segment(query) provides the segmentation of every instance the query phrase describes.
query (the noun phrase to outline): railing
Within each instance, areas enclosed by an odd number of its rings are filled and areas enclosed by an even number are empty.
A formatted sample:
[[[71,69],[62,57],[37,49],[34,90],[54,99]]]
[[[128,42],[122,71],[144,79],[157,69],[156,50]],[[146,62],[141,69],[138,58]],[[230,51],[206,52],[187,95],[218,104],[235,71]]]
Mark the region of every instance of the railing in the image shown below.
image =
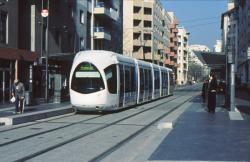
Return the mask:
[[[105,3],[103,2],[97,2],[95,7],[105,7]]]
[[[110,34],[110,31],[106,30],[105,27],[94,27],[94,32],[103,32],[107,34]]]
[[[105,28],[103,27],[94,27],[94,32],[105,32]]]

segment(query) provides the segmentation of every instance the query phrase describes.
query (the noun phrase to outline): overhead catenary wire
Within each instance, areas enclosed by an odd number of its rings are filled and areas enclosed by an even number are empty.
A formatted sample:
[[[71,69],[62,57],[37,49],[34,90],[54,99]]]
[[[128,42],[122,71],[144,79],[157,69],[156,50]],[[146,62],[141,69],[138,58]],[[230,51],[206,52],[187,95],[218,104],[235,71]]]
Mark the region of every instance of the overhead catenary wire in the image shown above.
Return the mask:
[[[221,21],[214,21],[216,22],[211,22],[199,24],[187,26],[184,27],[188,28],[193,27],[198,27],[202,26],[203,27],[207,25],[216,24],[220,22]]]

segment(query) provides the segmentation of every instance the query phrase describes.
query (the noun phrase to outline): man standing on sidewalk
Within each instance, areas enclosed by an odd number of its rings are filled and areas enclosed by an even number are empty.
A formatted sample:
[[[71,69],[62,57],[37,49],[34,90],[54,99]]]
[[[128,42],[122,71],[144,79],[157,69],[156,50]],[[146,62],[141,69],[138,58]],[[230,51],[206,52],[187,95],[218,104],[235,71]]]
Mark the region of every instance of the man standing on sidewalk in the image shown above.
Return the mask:
[[[212,113],[215,113],[216,103],[216,96],[217,84],[217,80],[215,74],[212,74],[209,81],[208,92],[208,111]]]
[[[12,90],[12,96],[14,96],[16,100],[15,101],[15,113],[19,114],[22,113],[23,113],[24,98],[25,92],[24,84],[17,79],[15,79]]]

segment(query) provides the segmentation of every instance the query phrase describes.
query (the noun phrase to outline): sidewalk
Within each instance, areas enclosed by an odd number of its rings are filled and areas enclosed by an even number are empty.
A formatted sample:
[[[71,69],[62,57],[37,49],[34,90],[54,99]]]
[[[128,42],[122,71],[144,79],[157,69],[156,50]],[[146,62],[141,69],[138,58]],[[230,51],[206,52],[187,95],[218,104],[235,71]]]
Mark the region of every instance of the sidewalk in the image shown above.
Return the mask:
[[[5,104],[0,105],[0,125],[14,125],[33,121],[42,119],[59,115],[62,115],[74,112],[74,110],[69,102],[65,102],[63,103],[49,103],[41,104],[33,106],[25,106],[24,113],[22,114],[13,114],[14,111],[15,113],[15,108],[14,104]]]
[[[249,118],[234,120],[231,117],[235,114],[230,112],[223,108],[217,107],[215,115],[207,112],[206,113],[205,105],[201,103],[201,97],[197,96],[192,102],[191,106],[181,115],[175,124],[174,128],[158,147],[148,160],[156,161],[160,160],[169,161],[250,161],[250,139],[249,141],[250,133],[250,122]]]

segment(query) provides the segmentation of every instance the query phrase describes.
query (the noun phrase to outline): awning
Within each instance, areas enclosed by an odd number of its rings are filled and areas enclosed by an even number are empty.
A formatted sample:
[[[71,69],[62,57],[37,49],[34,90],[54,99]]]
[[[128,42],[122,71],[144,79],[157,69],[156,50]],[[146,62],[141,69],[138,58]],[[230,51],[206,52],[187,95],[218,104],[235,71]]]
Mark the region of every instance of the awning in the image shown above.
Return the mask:
[[[20,60],[32,62],[36,60],[39,56],[36,52],[33,52],[21,49],[9,48],[0,48],[0,59],[16,60]]]

